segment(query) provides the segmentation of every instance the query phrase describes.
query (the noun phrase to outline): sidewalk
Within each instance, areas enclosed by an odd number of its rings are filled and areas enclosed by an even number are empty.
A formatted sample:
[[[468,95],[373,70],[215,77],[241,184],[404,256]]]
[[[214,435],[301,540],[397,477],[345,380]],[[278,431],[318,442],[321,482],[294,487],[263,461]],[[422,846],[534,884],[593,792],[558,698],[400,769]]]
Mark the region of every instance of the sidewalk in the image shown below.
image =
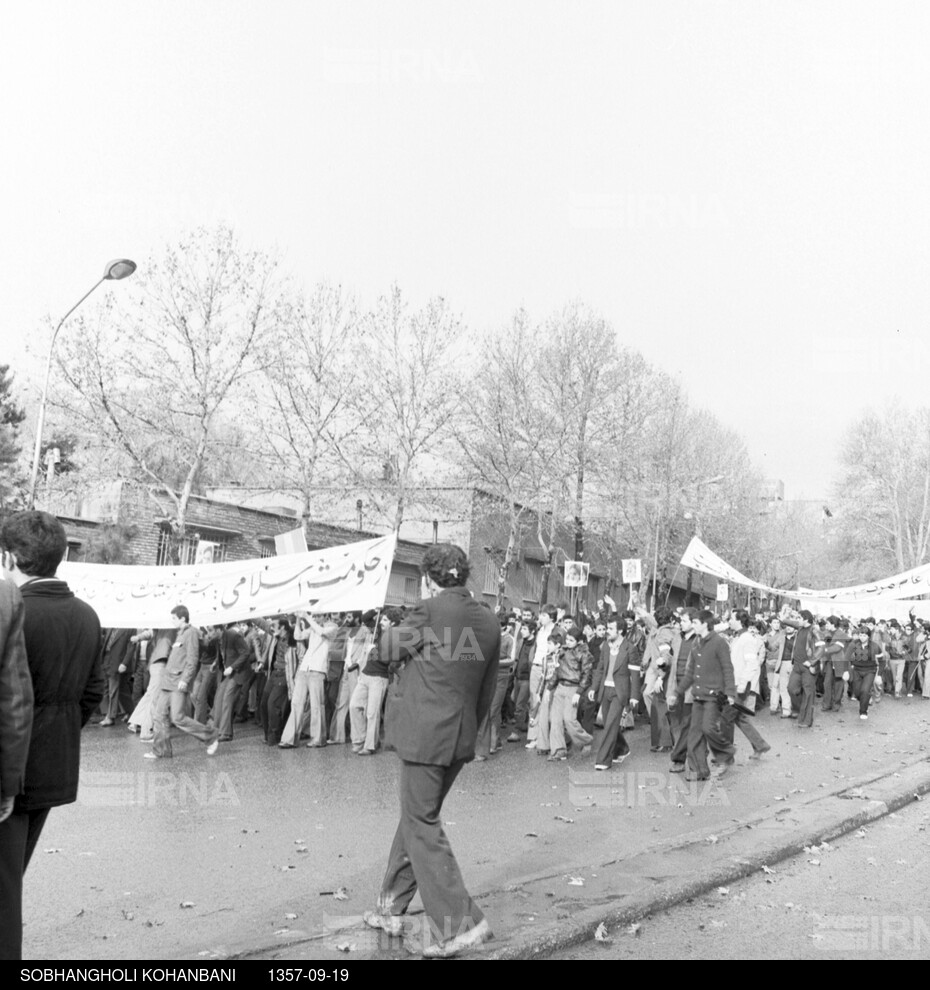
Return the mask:
[[[471,890],[499,935],[471,958],[520,959],[539,957],[590,939],[600,922],[614,929],[743,877],[800,852],[806,846],[833,839],[897,809],[930,792],[930,757],[924,752],[883,766],[858,778],[819,784],[813,794],[796,787],[762,808],[725,821],[716,815],[716,823],[664,839],[647,839],[621,855],[615,855],[621,841],[612,829],[598,834],[584,832],[584,849],[554,852],[552,869],[523,874],[519,860],[496,863],[497,884]],[[563,821],[568,838],[575,823],[571,811],[592,805],[641,806],[648,796],[666,795],[664,806],[700,821],[700,807],[719,807],[730,778],[707,785],[692,785],[658,771],[598,774],[580,768],[570,773],[568,806],[553,818]],[[280,932],[276,941],[239,947],[232,957],[303,960],[406,958],[399,941],[366,928],[359,915],[332,916],[321,930]],[[777,776],[771,766],[766,784]]]

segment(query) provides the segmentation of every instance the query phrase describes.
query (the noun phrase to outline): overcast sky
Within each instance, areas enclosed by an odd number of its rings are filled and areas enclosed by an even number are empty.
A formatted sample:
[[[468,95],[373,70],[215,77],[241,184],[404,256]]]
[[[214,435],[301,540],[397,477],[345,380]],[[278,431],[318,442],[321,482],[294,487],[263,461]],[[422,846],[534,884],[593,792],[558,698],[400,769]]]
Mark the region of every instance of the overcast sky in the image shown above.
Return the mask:
[[[396,279],[417,303],[439,292],[477,329],[500,324],[521,304],[540,319],[576,295],[603,311],[623,341],[686,380],[692,399],[741,431],[757,464],[786,484],[786,497],[826,497],[835,473],[835,449],[846,425],[862,411],[898,396],[910,404],[923,402],[923,370],[930,367],[928,249],[930,222],[930,73],[926,54],[930,6],[921,2],[567,2],[425,3],[208,0],[138,3],[40,1],[6,6],[0,43],[3,312],[0,318],[0,360],[22,366],[48,315],[58,319],[94,282],[110,257],[147,258],[189,226],[227,221],[250,246],[276,248],[307,286],[323,276],[340,281],[370,303]]]

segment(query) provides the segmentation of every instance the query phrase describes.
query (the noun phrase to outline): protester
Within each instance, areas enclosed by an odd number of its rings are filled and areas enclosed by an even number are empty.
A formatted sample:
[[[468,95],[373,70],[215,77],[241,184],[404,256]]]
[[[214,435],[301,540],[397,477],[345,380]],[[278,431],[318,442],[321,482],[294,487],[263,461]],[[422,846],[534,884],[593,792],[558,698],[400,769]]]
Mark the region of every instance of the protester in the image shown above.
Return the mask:
[[[56,572],[69,546],[64,529],[58,518],[41,511],[24,511],[11,514],[0,527],[3,577],[17,586],[23,603],[23,635],[33,695],[33,718],[24,778],[20,789],[17,783],[23,732],[15,733],[10,754],[11,794],[0,793],[2,800],[15,795],[13,809],[5,824],[3,838],[12,844],[0,856],[0,868],[14,871],[2,880],[3,887],[16,892],[15,870],[21,868],[19,888],[51,808],[76,801],[80,759],[80,734],[103,697],[104,681],[101,666],[101,627],[94,609],[77,598]],[[22,686],[24,710],[29,696],[22,685],[21,656],[11,656],[13,686]],[[22,930],[6,931],[5,925],[1,937],[9,950],[16,952]],[[7,594],[9,621],[14,634],[18,601]],[[0,750],[0,769],[5,765],[6,754]]]
[[[410,902],[419,889],[427,923],[422,930],[422,955],[432,957],[454,956],[492,937],[487,920],[469,895],[441,824],[442,803],[463,766],[474,758],[477,729],[490,706],[497,677],[501,630],[492,613],[478,605],[466,588],[470,563],[460,547],[438,544],[427,549],[421,565],[426,597],[400,625],[384,637],[385,660],[404,663],[388,708],[387,740],[400,757],[400,818],[376,909],[365,914],[365,922],[393,934],[399,933]]]
[[[387,607],[381,614],[379,624],[381,636],[371,642],[350,702],[351,732],[353,753],[364,756],[373,756],[379,747],[382,713],[390,673],[388,660],[382,656],[381,640],[387,632],[402,622],[403,614],[399,608]],[[374,616],[369,616],[368,623],[374,622]]]
[[[22,597],[13,582],[4,579],[5,559],[0,568],[0,960],[20,960],[22,953],[22,892],[29,827],[29,814],[14,814],[15,800],[23,792],[33,715],[34,701],[23,630],[25,612]]]
[[[207,756],[216,754],[220,739],[217,730],[198,722],[187,713],[189,705],[189,692],[199,665],[199,636],[197,631],[190,623],[190,615],[186,606],[180,605],[170,610],[178,632],[160,682],[160,693],[155,703],[154,718],[154,742],[152,751],[142,755],[148,759],[172,758],[171,729],[172,725],[198,739],[206,745]]]

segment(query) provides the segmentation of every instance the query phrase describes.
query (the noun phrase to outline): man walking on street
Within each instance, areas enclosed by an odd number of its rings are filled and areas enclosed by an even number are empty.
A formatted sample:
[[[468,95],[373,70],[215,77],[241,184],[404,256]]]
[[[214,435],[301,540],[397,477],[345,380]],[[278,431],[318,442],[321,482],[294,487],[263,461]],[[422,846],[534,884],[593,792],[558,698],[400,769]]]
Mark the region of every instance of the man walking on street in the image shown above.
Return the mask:
[[[160,685],[159,694],[155,704],[153,750],[144,754],[145,759],[172,758],[171,724],[207,744],[207,755],[215,755],[219,743],[217,731],[198,722],[187,714],[189,691],[199,666],[199,636],[197,630],[190,625],[190,613],[184,605],[178,605],[170,611],[178,631],[171,650]]]
[[[452,957],[493,937],[488,922],[467,891],[441,822],[442,804],[463,766],[474,758],[477,729],[489,709],[497,678],[501,628],[493,613],[473,599],[465,586],[471,568],[464,552],[454,545],[429,546],[421,564],[425,597],[401,625],[383,637],[386,662],[406,662],[393,687],[387,710],[386,742],[400,757],[400,818],[376,909],[365,913],[365,923],[394,935],[401,935],[408,906],[419,889],[427,923],[423,928],[421,950],[425,957]]]
[[[33,694],[23,633],[24,609],[22,598],[12,582],[4,579],[0,570],[0,960],[20,960],[22,953],[22,889],[29,816],[13,815],[15,800],[23,791],[33,714]]]
[[[22,791],[15,798],[12,814],[3,824],[12,844],[0,857],[14,856],[24,874],[51,808],[76,801],[78,785],[81,730],[102,699],[104,684],[100,663],[101,631],[98,617],[89,605],[75,597],[66,583],[55,576],[67,549],[67,537],[57,517],[40,511],[22,511],[7,518],[0,529],[3,576],[17,586],[23,601],[23,632],[33,695],[33,721]],[[22,930],[14,932],[3,931],[0,938],[12,938],[14,950]],[[0,765],[8,756],[0,751]],[[15,762],[15,745],[9,756]]]
[[[709,748],[714,757],[717,775],[722,776],[734,762],[735,749],[732,742],[732,735],[722,723],[718,694],[723,693],[731,706],[736,698],[736,688],[732,663],[726,641],[713,630],[715,619],[713,613],[702,609],[694,621],[694,628],[698,641],[692,648],[684,676],[675,693],[669,696],[670,707],[676,703],[678,693],[692,689],[692,712],[688,743],[689,771],[686,780],[705,780],[711,776],[706,753]]]

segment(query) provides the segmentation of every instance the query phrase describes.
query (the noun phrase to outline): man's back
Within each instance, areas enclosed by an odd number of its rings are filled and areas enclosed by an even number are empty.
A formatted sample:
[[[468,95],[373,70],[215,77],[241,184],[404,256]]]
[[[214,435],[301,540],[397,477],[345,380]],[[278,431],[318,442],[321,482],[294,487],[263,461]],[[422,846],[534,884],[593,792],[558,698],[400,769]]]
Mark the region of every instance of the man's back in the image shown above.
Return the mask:
[[[35,710],[24,793],[17,801],[17,811],[25,811],[51,807],[75,801],[77,792],[80,736],[81,729],[103,697],[104,685],[100,659],[101,631],[98,617],[89,605],[76,598],[64,581],[54,580],[29,581],[20,588],[25,608],[24,632],[28,662],[33,685]]]

